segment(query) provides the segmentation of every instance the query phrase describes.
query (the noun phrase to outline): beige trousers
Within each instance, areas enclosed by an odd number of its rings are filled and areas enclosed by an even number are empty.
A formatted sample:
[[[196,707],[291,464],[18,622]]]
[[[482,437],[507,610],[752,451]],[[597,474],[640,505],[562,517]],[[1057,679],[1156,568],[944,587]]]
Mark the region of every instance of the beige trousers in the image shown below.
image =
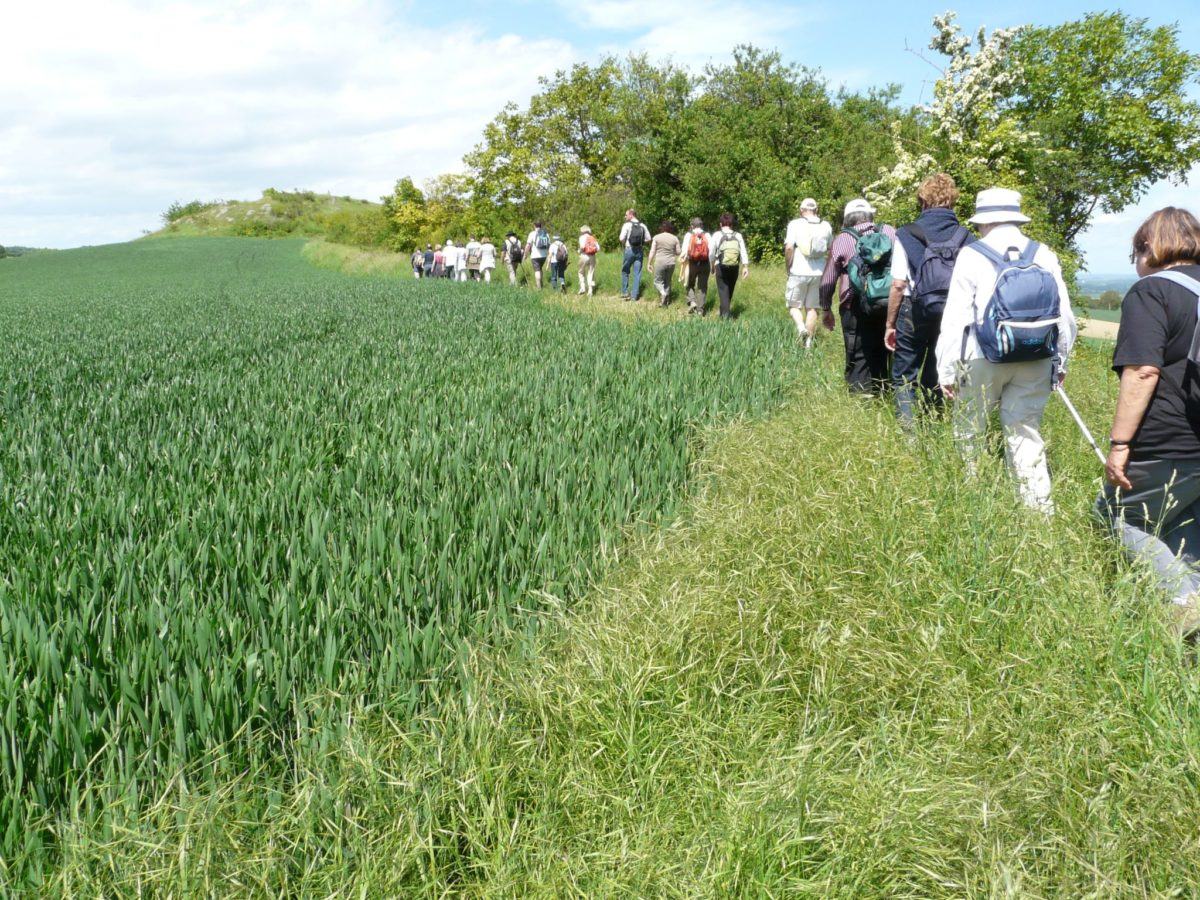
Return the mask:
[[[1004,436],[1006,462],[1018,482],[1022,499],[1028,507],[1050,513],[1054,511],[1050,496],[1051,486],[1040,425],[1051,389],[1052,362],[1048,360],[1014,363],[991,363],[983,358],[966,362],[959,384],[959,395],[954,417],[954,432],[969,470],[974,470],[976,460],[985,452],[983,441],[990,413],[998,409]]]

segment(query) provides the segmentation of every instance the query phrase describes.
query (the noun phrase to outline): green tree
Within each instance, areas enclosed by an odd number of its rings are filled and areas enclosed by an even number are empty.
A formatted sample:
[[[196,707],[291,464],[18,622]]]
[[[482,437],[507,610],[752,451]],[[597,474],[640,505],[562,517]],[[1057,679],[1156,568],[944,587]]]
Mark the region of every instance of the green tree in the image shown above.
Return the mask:
[[[1070,245],[1098,211],[1116,212],[1138,201],[1154,182],[1168,178],[1179,184],[1200,156],[1200,104],[1187,97],[1188,86],[1196,84],[1200,57],[1178,47],[1176,25],[1149,26],[1147,20],[1107,11],[1057,26],[1024,29],[1013,44],[1013,67],[1021,74],[1003,109],[1026,131],[1037,134],[1042,152],[1030,158],[1030,168],[1042,202]]]

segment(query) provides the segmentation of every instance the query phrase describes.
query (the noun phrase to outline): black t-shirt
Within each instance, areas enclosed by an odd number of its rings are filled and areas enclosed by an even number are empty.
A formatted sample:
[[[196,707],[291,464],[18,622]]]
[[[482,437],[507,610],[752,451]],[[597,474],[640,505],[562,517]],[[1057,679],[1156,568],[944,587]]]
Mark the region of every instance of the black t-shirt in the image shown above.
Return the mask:
[[[1131,458],[1200,458],[1200,379],[1195,366],[1187,360],[1197,322],[1197,297],[1185,288],[1161,278],[1148,277],[1140,280],[1130,289],[1123,301],[1121,319],[1113,360],[1113,369],[1119,373],[1125,365],[1150,365],[1161,369],[1158,384],[1131,447]],[[1200,265],[1187,265],[1172,270],[1200,280]]]

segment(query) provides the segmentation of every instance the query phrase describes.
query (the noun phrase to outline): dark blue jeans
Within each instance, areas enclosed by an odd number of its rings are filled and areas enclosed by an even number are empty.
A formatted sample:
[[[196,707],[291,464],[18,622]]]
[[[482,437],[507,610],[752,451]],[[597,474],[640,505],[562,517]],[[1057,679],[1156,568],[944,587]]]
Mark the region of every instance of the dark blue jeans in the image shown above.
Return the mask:
[[[940,331],[941,315],[926,316],[914,311],[911,299],[906,298],[902,303],[896,325],[896,348],[892,364],[892,376],[898,421],[905,426],[912,426],[916,413],[918,386],[920,390],[920,402],[923,409],[940,408],[943,401],[938,385],[936,359],[936,347]]]
[[[631,296],[635,301],[640,297],[640,286],[643,264],[643,251],[626,248],[623,259],[621,274],[621,293],[625,296]],[[629,277],[632,268],[632,291],[630,290]]]

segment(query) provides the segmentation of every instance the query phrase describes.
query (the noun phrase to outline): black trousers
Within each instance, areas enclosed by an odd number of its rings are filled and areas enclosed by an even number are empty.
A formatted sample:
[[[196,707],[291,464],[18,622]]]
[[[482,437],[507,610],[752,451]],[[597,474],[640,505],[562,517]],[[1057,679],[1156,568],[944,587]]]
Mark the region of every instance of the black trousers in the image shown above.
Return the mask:
[[[731,319],[731,305],[732,297],[739,275],[739,267],[717,264],[714,268],[719,300],[720,316],[724,319]]]
[[[845,351],[845,379],[850,392],[858,393],[882,394],[889,380],[888,368],[889,352],[884,343],[886,313],[882,312],[868,316],[861,314],[852,301],[847,307],[843,307],[840,312]]]

